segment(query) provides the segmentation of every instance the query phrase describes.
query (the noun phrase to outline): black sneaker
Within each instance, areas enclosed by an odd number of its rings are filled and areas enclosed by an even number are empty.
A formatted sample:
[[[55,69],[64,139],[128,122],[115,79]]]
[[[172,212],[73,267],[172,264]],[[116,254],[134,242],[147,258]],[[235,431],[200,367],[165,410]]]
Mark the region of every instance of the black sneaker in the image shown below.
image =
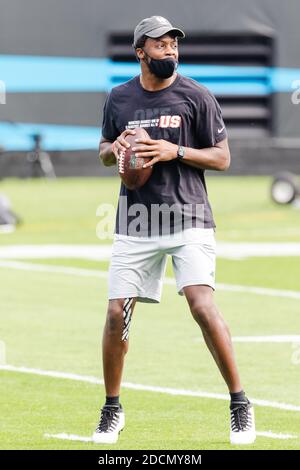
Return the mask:
[[[246,402],[233,402],[230,406],[231,421],[230,426],[230,444],[250,444],[254,442],[256,438],[255,426],[254,411],[253,407],[248,398]]]
[[[125,425],[125,415],[121,405],[117,406],[104,406],[101,410],[101,414],[99,423],[93,435],[93,441],[96,443],[103,443],[112,444],[117,442],[119,433],[122,431]]]

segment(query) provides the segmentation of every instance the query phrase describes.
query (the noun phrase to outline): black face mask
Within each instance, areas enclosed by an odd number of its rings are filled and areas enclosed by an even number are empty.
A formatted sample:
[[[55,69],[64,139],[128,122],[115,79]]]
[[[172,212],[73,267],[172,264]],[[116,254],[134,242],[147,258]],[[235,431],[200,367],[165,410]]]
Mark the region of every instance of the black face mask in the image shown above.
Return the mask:
[[[178,62],[173,58],[159,59],[155,59],[151,58],[144,50],[146,56],[151,60],[146,61],[150,70],[156,77],[164,79],[170,78],[178,67]]]

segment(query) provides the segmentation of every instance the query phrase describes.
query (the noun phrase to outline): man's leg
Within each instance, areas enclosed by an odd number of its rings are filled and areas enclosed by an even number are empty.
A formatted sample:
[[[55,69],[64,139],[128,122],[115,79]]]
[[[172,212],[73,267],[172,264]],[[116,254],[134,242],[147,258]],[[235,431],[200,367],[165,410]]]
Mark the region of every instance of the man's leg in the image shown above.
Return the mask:
[[[230,440],[232,444],[249,444],[254,442],[255,438],[255,428],[253,407],[243,392],[235,360],[231,337],[228,327],[213,300],[213,289],[206,285],[195,285],[186,287],[183,289],[189,305],[193,317],[200,327],[207,345],[228,387],[231,398],[230,410],[231,414],[230,430]]]
[[[128,350],[129,329],[131,321],[131,317],[136,300],[135,298],[123,298],[109,301],[106,322],[103,335],[103,369],[106,393],[106,401],[101,411],[99,423],[93,435],[94,442],[105,444],[117,442],[119,434],[125,426],[125,414],[119,400],[120,389],[125,355]]]
[[[229,329],[222,316],[215,304],[213,298],[213,289],[205,285],[187,286],[183,289],[189,305],[192,314],[195,320],[201,328],[205,341],[231,393],[238,392],[242,389],[240,380],[235,360],[233,348]]]
[[[110,300],[108,306],[106,322],[104,329],[102,346],[104,379],[106,392],[106,396],[111,397],[119,396],[125,355],[127,353],[129,345],[128,335],[131,317],[136,301],[134,297],[133,299],[118,299]]]

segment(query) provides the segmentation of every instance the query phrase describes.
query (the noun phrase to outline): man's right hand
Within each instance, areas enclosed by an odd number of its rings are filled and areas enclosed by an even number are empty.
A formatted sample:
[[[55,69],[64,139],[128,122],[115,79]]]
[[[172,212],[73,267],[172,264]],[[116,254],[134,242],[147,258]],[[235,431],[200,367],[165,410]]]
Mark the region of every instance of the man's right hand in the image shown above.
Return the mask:
[[[112,150],[117,160],[118,160],[119,155],[124,152],[130,147],[130,145],[125,139],[126,136],[132,134],[130,135],[134,135],[136,134],[135,130],[131,129],[126,129],[128,130],[123,131],[112,144]]]

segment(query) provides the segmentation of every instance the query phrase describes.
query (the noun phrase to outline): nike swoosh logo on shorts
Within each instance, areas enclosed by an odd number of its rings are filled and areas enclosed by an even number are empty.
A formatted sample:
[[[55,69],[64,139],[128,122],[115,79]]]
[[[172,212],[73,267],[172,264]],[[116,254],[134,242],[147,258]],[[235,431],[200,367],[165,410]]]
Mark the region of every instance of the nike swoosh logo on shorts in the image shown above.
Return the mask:
[[[217,130],[219,134],[224,130],[225,126],[224,125],[221,129],[217,129]]]

